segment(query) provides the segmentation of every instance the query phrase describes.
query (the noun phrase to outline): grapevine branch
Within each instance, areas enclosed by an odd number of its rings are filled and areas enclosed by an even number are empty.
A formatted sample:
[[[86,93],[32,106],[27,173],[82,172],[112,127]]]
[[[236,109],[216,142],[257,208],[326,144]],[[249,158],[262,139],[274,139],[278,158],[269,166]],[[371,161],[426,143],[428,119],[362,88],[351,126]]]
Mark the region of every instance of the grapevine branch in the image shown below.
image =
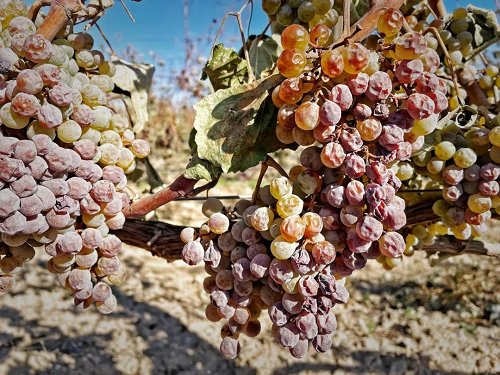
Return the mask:
[[[169,261],[181,259],[181,252],[184,244],[180,239],[180,233],[184,227],[172,225],[164,222],[154,221],[145,221],[134,219],[127,219],[123,228],[119,230],[113,231],[124,243],[144,249],[156,256],[163,258]],[[415,250],[424,251],[431,253],[446,253],[452,255],[472,254],[496,257],[500,257],[500,250],[498,247],[486,248],[482,242],[478,241],[463,241],[455,239],[453,236],[443,236],[437,238],[435,244]],[[419,212],[420,218],[413,219],[410,213],[409,221],[416,224],[425,219],[425,212]]]
[[[241,19],[241,15],[243,11],[249,3],[253,2],[253,0],[247,0],[240,10],[237,12],[228,12],[224,17],[219,27],[218,31],[216,35],[210,52],[208,57],[207,62],[208,63],[213,54],[218,38],[220,35],[223,26],[229,15],[230,16],[234,16],[237,20],[240,33],[242,41],[244,54],[247,66],[248,75],[248,83],[255,81],[255,77],[252,68],[251,69],[249,54],[245,37]]]
[[[29,18],[34,19],[42,6],[50,5],[50,9],[42,25],[38,28],[37,33],[45,37],[47,40],[52,41],[60,30],[64,27],[71,18],[73,14],[84,8],[80,0],[42,0],[40,1],[36,1],[31,7],[28,14]]]

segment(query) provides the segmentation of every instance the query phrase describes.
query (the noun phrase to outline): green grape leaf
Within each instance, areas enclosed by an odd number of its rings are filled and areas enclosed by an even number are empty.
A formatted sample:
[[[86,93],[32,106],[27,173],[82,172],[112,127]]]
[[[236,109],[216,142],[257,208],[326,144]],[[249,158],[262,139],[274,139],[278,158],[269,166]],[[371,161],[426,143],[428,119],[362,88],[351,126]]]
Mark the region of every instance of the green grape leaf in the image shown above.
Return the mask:
[[[266,36],[261,39],[255,38],[252,42],[249,49],[249,54],[250,64],[254,71],[254,73],[257,79],[263,78],[262,73],[271,68],[276,62],[282,51],[280,34],[274,34],[270,37]]]
[[[231,172],[244,171],[252,166],[256,165],[265,158],[268,153],[287,147],[276,139],[274,132],[276,121],[277,109],[273,106],[270,94],[272,89],[282,82],[284,78],[277,74],[268,78],[218,91],[206,97],[197,103],[194,107],[196,114],[194,126],[197,132],[195,138],[198,158],[211,162],[214,166],[220,167],[224,173]]]
[[[111,78],[118,88],[125,92],[126,96],[130,97],[131,107],[129,112],[133,125],[133,132],[138,133],[142,130],[149,119],[148,108],[148,102],[150,90],[152,85],[152,81],[155,70],[154,65],[148,64],[139,64],[131,63],[112,56],[111,61],[116,67],[116,74]]]
[[[473,5],[469,5],[467,9],[470,13],[468,14],[469,30],[473,36],[473,40],[472,44],[473,48],[469,54],[465,56],[465,60],[468,61],[472,59],[485,49],[494,44],[499,42],[500,38],[500,26],[496,15],[493,11],[477,7]]]
[[[203,179],[209,181],[211,181],[219,176],[222,172],[221,168],[214,165],[210,162],[206,160],[200,159],[196,153],[191,159],[186,168],[184,175],[186,178],[199,180]]]
[[[245,83],[247,78],[247,68],[246,61],[240,57],[234,49],[230,48],[225,48],[223,44],[217,44],[214,49],[213,56],[203,69],[202,80],[209,79],[215,92],[216,91]]]

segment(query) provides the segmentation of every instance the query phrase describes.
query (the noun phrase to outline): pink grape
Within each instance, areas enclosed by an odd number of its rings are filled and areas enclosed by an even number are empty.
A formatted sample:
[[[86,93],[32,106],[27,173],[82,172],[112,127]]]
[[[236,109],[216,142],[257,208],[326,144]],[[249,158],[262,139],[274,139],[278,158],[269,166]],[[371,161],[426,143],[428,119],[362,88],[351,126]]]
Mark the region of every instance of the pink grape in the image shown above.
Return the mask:
[[[356,226],[356,224],[363,216],[363,209],[359,206],[348,205],[344,207],[343,207],[340,214],[340,219],[344,225],[348,227],[352,227]]]
[[[378,140],[381,145],[389,151],[393,151],[397,149],[399,143],[404,142],[404,134],[403,130],[396,125],[390,125],[392,124],[383,126],[381,135],[380,135]]]
[[[286,310],[283,305],[282,302],[277,302],[271,306],[268,310],[268,313],[271,320],[273,324],[275,324],[280,327],[285,325],[291,317],[291,313]]]
[[[319,285],[312,275],[308,275],[306,276],[302,276],[299,281],[299,292],[302,296],[307,297],[312,297],[317,295],[319,287]]]
[[[61,78],[61,69],[55,65],[51,64],[42,64],[40,65],[35,67],[34,70],[36,70],[40,75],[45,85],[56,85],[60,82]]]
[[[313,257],[317,263],[326,265],[331,263],[334,261],[336,254],[336,250],[334,246],[330,242],[326,241],[322,241],[317,243],[313,246],[312,253]]]
[[[250,266],[250,270],[255,277],[262,278],[268,275],[269,273],[269,269],[271,262],[271,258],[266,254],[257,254],[251,261]]]
[[[336,102],[329,100],[325,100],[325,101],[320,108],[319,115],[321,123],[325,125],[330,126],[338,124],[341,118],[341,112],[342,110]]]
[[[330,314],[323,314],[325,315],[318,314],[316,317],[318,327],[320,335],[321,334],[330,334],[334,332],[337,328],[337,320],[334,314],[332,313],[328,313]]]
[[[343,163],[346,157],[345,152],[343,148],[339,143],[335,142],[330,142],[324,146],[321,152],[321,159],[324,165],[330,168],[336,168],[340,167]]]
[[[42,210],[43,206],[41,199],[36,195],[32,195],[24,198],[21,198],[19,212],[25,216],[28,217],[35,216],[39,214]]]
[[[102,179],[105,180],[112,182],[114,184],[118,184],[125,176],[123,169],[116,166],[106,166],[103,168],[103,172]]]
[[[299,331],[295,323],[286,323],[285,325],[279,328],[278,333],[278,342],[284,347],[288,348],[292,348],[298,343],[299,339]]]
[[[26,217],[17,211],[10,216],[6,218],[0,226],[0,230],[8,235],[15,235],[22,232],[26,226]]]
[[[341,208],[346,205],[347,201],[345,193],[345,189],[344,186],[336,184],[331,184],[323,189],[322,193],[322,200],[326,203],[328,203],[334,207]]]
[[[296,272],[302,275],[308,273],[312,267],[314,262],[308,251],[304,249],[299,249],[292,255],[291,260],[292,269]]]
[[[23,47],[24,55],[30,60],[35,63],[39,63],[43,62],[48,59],[51,55],[52,51],[52,46],[50,42],[41,35],[37,34],[33,34],[28,36],[25,40]]]
[[[368,118],[372,115],[372,111],[370,107],[365,104],[359,103],[357,103],[353,110],[353,115],[357,121],[362,121]]]
[[[382,236],[379,243],[380,245],[380,250],[382,254],[386,256],[391,258],[398,257],[402,255],[406,247],[404,239],[400,233],[394,232],[388,232]]]
[[[343,129],[341,133],[340,139],[342,146],[345,151],[358,151],[363,145],[363,141],[357,129],[353,128]]]
[[[332,338],[331,335],[317,335],[312,341],[313,348],[318,352],[320,353],[324,353],[329,349],[330,349],[333,344]]]
[[[34,136],[33,135],[32,141],[34,142],[37,152],[38,155],[43,156],[47,155],[49,153],[57,147],[57,144],[56,144],[52,141],[50,137],[44,134],[38,134]]]
[[[349,80],[347,84],[353,95],[361,95],[365,93],[368,88],[370,77],[368,74],[364,73],[359,73],[359,74]]]
[[[62,124],[63,120],[62,114],[61,110],[57,107],[49,103],[43,105],[39,108],[37,118],[40,124],[49,129],[56,128]]]
[[[33,117],[37,114],[40,107],[40,103],[36,96],[27,93],[21,92],[16,95],[13,100],[11,107],[13,111],[17,114],[22,117],[28,118]]]
[[[374,101],[387,99],[392,90],[392,82],[389,76],[386,72],[378,71],[371,75],[368,87],[365,94],[369,99]]]
[[[301,336],[305,339],[313,339],[318,333],[318,328],[315,315],[311,313],[306,311],[301,311],[303,312],[299,313],[295,322]]]
[[[199,264],[203,260],[204,252],[202,245],[196,241],[191,241],[183,247],[181,254],[183,261],[189,265],[194,265]]]
[[[112,182],[104,180],[100,180],[102,181],[98,181],[94,184],[90,193],[93,199],[98,203],[108,203],[112,201],[116,193],[116,189]]]
[[[350,90],[348,86],[342,84],[338,84],[332,88],[332,90],[329,99],[340,107],[341,110],[344,111],[348,110],[351,106],[353,102],[353,98]]]
[[[70,117],[73,120],[83,127],[90,126],[95,120],[96,119],[94,111],[88,106],[84,104],[80,104],[79,106],[75,108]]]
[[[92,228],[87,228],[82,231],[80,235],[82,240],[82,244],[84,248],[91,249],[100,248],[101,252],[104,256],[116,256],[121,248],[121,241],[117,237],[113,235],[109,235],[103,239],[102,235],[98,229]]]
[[[439,113],[447,109],[448,107],[448,98],[441,92],[435,92],[427,94],[433,101],[435,105],[435,108],[434,113]]]
[[[356,228],[352,228],[348,231],[347,236],[347,245],[352,252],[357,253],[362,253],[367,252],[370,247],[372,242],[367,240],[362,239],[358,234]]]
[[[322,219],[324,228],[328,230],[334,230],[339,229],[341,224],[340,222],[340,218],[338,209],[333,207],[329,205],[325,205],[325,206],[321,208],[319,214]],[[347,191],[346,189],[346,193],[347,195]]]
[[[20,198],[26,197],[36,193],[37,189],[37,185],[36,181],[32,176],[28,175],[24,175],[15,181],[11,182],[10,187],[11,191],[15,193]]]
[[[429,96],[422,94],[414,93],[410,95],[407,101],[407,110],[411,117],[417,120],[424,119],[435,113],[435,104],[433,100]]]
[[[416,59],[414,60],[403,60],[397,68],[395,72],[395,75],[399,82],[403,84],[409,84],[415,82],[422,74],[424,70],[424,65],[420,59]]]
[[[364,175],[366,171],[365,161],[361,157],[354,153],[349,153],[345,158],[343,165],[343,169],[346,174],[349,178],[354,179],[358,178]]]
[[[345,189],[345,195],[350,205],[361,205],[364,203],[365,199],[365,191],[364,186],[361,182],[356,180],[351,180],[347,185]]]
[[[364,268],[366,266],[367,260],[363,255],[359,253],[355,253],[347,249],[345,249],[342,253],[342,260],[344,264],[344,265],[353,270],[360,269]]]
[[[16,78],[17,88],[21,91],[28,94],[35,94],[39,93],[42,89],[44,85],[43,81],[39,73],[35,70],[26,69],[20,72]]]
[[[295,358],[300,359],[304,358],[306,356],[309,345],[309,343],[307,339],[299,339],[298,343],[292,348],[288,349],[290,350],[290,354]]]

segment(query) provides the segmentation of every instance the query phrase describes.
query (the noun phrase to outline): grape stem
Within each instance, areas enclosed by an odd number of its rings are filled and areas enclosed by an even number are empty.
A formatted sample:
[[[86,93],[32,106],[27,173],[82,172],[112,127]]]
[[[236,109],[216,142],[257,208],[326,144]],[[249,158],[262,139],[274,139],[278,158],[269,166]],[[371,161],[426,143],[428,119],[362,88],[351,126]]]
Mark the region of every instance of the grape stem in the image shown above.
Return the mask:
[[[252,195],[252,205],[255,205],[257,201],[262,181],[265,174],[268,168],[268,166],[266,162],[265,161],[261,163],[261,167],[258,179],[257,180],[256,186]]]
[[[100,27],[97,23],[96,21],[95,24],[95,25],[103,38],[111,51],[113,55],[117,56],[117,55],[110,43],[108,39]]]
[[[248,83],[255,82],[255,76],[251,67],[249,55],[245,37],[241,19],[241,15],[243,11],[249,3],[253,2],[253,0],[247,0],[240,10],[237,12],[230,12],[226,13],[220,25],[211,48],[209,55],[207,59],[207,65],[212,56],[219,36],[222,30],[224,24],[229,16],[234,16],[237,20],[243,47],[244,54],[247,66],[248,76]]]
[[[407,18],[403,18],[403,28],[405,31],[406,32],[413,32],[413,30],[409,24],[408,23],[406,19]]]
[[[255,189],[252,196],[252,204],[255,205],[257,201],[259,192],[263,178],[268,168],[271,167],[280,173],[283,177],[289,178],[289,177],[285,170],[280,166],[278,162],[268,155],[265,160],[261,164],[261,169],[257,181]]]
[[[435,18],[444,18],[447,14],[446,8],[444,4],[443,0],[428,0],[428,5],[429,7],[437,17]]]
[[[127,7],[123,0],[120,0],[120,1],[126,12],[132,21],[133,22],[135,23],[135,19],[133,17],[131,13]]]
[[[31,19],[34,23],[39,12],[42,7],[51,5],[52,1],[53,0],[36,0],[32,5],[29,10],[27,16],[27,18]]]
[[[456,93],[461,106],[465,105],[463,98],[459,95],[459,91],[457,79],[454,68],[454,65],[449,54],[446,46],[440,35],[439,31],[434,27],[429,27],[425,33],[423,34],[428,34],[426,33],[431,32],[434,34],[438,41],[442,49],[449,64],[451,75],[455,90]]]

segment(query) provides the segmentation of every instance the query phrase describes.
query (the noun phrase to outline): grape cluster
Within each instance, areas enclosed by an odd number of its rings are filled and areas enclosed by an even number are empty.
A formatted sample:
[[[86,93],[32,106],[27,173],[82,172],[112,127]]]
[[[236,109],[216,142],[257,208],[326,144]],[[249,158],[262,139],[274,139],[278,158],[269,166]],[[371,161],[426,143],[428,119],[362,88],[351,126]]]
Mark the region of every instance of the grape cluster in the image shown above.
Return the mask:
[[[301,25],[305,27],[323,38],[332,42],[331,29],[337,24],[339,17],[337,11],[333,8],[334,4],[334,0],[290,0],[286,1],[276,0],[262,0],[262,8],[269,17],[272,29],[277,32],[281,32],[284,27],[294,24]]]
[[[404,201],[395,195],[399,185],[397,177],[381,163],[373,162],[365,175],[366,183],[353,178],[343,183],[344,172],[334,170],[322,163],[322,153],[320,147],[310,146],[301,153],[301,165],[292,168],[289,178],[281,176],[262,188],[255,203],[244,200],[237,202],[234,209],[225,209],[219,200],[211,198],[204,203],[202,211],[210,219],[197,233],[190,227],[181,232],[181,239],[186,243],[181,256],[187,264],[194,265],[204,262],[208,276],[204,282],[205,291],[210,294],[211,303],[206,310],[207,319],[214,321],[229,319],[222,329],[221,353],[228,358],[234,358],[239,351],[238,336],[242,332],[254,337],[260,329],[259,318],[262,310],[266,309],[273,324],[273,332],[277,341],[295,357],[305,357],[310,341],[317,352],[325,352],[332,344],[332,334],[338,325],[331,307],[347,302],[349,294],[345,287],[345,278],[358,269],[364,268],[368,260],[383,256],[393,259],[401,256],[406,248],[403,237],[392,229],[398,230],[405,224]]]
[[[293,167],[289,176],[276,179],[261,189],[255,202],[239,201],[234,210],[224,208],[219,201],[206,201],[204,212],[210,220],[198,232],[188,228],[181,236],[186,243],[183,252],[184,261],[192,265],[205,261],[209,277],[204,281],[205,289],[211,296],[211,304],[207,309],[207,317],[212,321],[229,319],[222,332],[221,354],[233,359],[239,351],[238,335],[267,308],[276,340],[298,358],[305,356],[310,342],[316,351],[324,353],[332,344],[332,333],[337,326],[332,306],[347,302],[349,295],[344,285],[346,277],[365,266],[368,259],[376,259],[389,269],[399,264],[405,251],[410,256],[412,250],[399,232],[406,226],[405,201],[396,194],[413,171],[411,156],[421,150],[426,137],[437,129],[440,113],[448,109],[448,85],[434,73],[440,65],[439,55],[427,45],[427,39],[419,32],[401,33],[404,17],[400,11],[388,8],[379,18],[377,44],[348,43],[335,49],[327,48],[331,42],[331,28],[325,24],[316,25],[310,32],[300,24],[289,25],[281,32],[283,51],[277,62],[277,68],[286,79],[272,91],[272,101],[278,109],[276,135],[281,142],[305,147],[300,155],[300,165]],[[246,307],[250,312],[248,320],[240,320],[233,314]]]
[[[99,311],[106,314],[115,310],[116,301],[110,286],[121,283],[127,274],[117,257],[122,247],[121,240],[108,231],[122,228],[125,219],[122,209],[130,200],[125,190],[127,183],[126,175],[136,168],[136,157],[145,158],[150,152],[147,142],[135,138],[128,117],[114,112],[107,104],[107,95],[115,88],[112,78],[117,68],[98,51],[92,49],[94,42],[88,33],[73,33],[71,23],[51,42],[35,32],[43,20],[41,14],[35,23],[25,17],[28,8],[19,0],[3,0],[0,15],[2,26],[0,56],[0,231],[2,243],[0,251],[1,291],[11,290],[14,285],[13,275],[21,269],[23,263],[34,258],[36,249],[43,247],[51,257],[47,265],[49,272],[57,274],[61,285],[73,293],[75,306],[86,309],[94,300]]]
[[[432,179],[443,181],[444,187],[441,200],[437,200],[433,206],[434,213],[441,217],[442,224],[458,239],[463,240],[484,235],[487,230],[486,222],[492,217],[492,211],[498,213],[500,204],[500,128],[497,118],[490,124],[491,128],[475,126],[466,132],[459,131],[454,123],[449,124],[440,132],[435,135],[438,140],[433,151],[429,151],[420,156],[418,162],[422,163],[426,161],[426,168]]]

